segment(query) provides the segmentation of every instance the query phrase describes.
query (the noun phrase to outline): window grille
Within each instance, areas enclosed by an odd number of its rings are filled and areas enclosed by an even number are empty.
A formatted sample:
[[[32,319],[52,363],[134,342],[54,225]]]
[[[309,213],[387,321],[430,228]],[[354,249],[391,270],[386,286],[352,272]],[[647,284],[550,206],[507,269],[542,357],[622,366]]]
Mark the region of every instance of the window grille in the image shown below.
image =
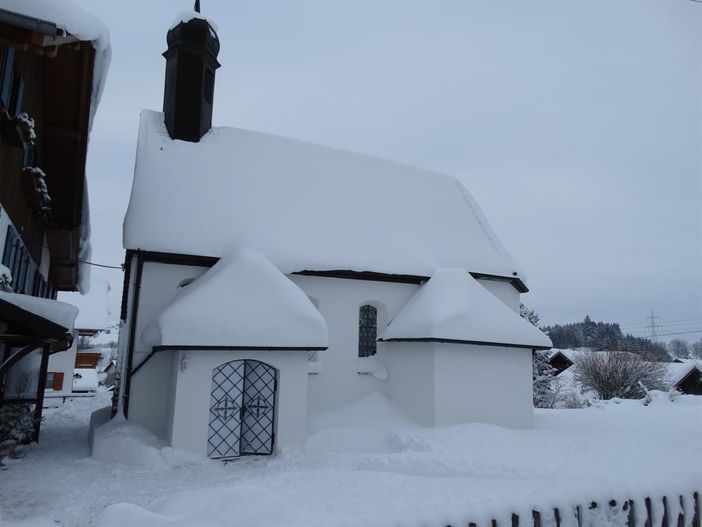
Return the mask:
[[[368,357],[376,354],[377,348],[377,309],[371,305],[362,305],[359,311],[359,340],[358,353],[359,357]]]

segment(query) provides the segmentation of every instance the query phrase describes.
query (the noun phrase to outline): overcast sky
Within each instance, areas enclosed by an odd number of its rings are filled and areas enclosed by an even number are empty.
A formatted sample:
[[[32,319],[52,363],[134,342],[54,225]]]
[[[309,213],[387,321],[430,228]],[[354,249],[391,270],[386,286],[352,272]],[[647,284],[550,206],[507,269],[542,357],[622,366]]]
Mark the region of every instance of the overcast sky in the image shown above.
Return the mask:
[[[581,320],[587,313],[595,320],[616,321],[635,334],[645,334],[644,320],[652,308],[661,318],[661,333],[702,330],[702,4],[688,0],[372,1],[296,0],[274,1],[202,0],[203,14],[215,20],[222,46],[216,81],[214,123],[275,133],[410,163],[458,176],[475,196],[504,243],[526,273],[531,292],[521,297],[550,324]],[[143,108],[162,109],[165,34],[177,12],[193,5],[186,0],[74,0],[104,21],[111,33],[113,57],[106,88],[91,136],[88,163],[95,263],[122,264],[121,228],[132,179],[139,111]],[[112,307],[117,318],[122,272],[94,269],[93,275],[113,282]],[[689,340],[702,338],[702,331],[680,336]]]

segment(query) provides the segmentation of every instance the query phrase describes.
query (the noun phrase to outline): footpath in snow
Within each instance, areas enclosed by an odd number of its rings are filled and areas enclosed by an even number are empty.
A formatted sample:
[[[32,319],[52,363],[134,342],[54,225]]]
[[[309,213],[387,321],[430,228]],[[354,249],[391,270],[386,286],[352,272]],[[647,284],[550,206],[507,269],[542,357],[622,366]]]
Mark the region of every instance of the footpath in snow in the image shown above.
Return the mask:
[[[702,491],[702,397],[684,396],[672,402],[661,392],[648,407],[635,400],[576,410],[537,410],[534,430],[512,430],[477,424],[423,430],[407,422],[382,395],[372,395],[332,415],[319,415],[311,421],[308,442],[273,457],[245,458],[225,465],[165,447],[146,432],[124,423],[112,423],[100,432],[97,454],[112,461],[91,457],[87,441],[89,413],[108,404],[109,394],[73,400],[57,409],[47,411],[40,444],[0,474],[0,527],[70,526],[127,527],[320,526],[464,525],[510,511],[518,512],[606,499]]]

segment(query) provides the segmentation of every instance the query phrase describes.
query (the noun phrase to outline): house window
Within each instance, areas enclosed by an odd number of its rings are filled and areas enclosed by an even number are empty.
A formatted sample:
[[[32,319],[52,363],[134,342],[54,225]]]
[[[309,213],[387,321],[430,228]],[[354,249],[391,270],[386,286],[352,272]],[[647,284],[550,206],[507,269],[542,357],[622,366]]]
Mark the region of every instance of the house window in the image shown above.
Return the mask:
[[[60,391],[63,389],[64,373],[62,372],[47,372],[46,382],[45,385],[45,389],[52,389],[56,391]]]
[[[359,311],[359,338],[358,353],[359,357],[368,357],[376,354],[377,348],[377,309],[371,305],[362,305]]]
[[[24,94],[24,82],[20,75],[16,74],[14,78],[13,84],[12,95],[11,99],[10,106],[12,110],[10,113],[13,115],[17,115],[21,112]]]
[[[11,47],[6,50],[4,61],[0,78],[0,102],[5,109],[9,109],[10,98],[12,85],[14,78],[13,72],[14,72],[15,49]]]

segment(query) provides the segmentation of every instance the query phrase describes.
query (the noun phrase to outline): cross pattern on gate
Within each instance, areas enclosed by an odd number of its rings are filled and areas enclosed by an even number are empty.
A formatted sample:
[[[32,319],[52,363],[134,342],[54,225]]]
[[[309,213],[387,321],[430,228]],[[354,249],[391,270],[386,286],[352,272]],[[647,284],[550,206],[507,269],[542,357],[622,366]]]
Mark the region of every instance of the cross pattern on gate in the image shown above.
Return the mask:
[[[227,396],[219,401],[217,406],[214,409],[219,417],[224,420],[228,420],[230,419],[240,412],[240,407],[236,404],[234,400]]]

